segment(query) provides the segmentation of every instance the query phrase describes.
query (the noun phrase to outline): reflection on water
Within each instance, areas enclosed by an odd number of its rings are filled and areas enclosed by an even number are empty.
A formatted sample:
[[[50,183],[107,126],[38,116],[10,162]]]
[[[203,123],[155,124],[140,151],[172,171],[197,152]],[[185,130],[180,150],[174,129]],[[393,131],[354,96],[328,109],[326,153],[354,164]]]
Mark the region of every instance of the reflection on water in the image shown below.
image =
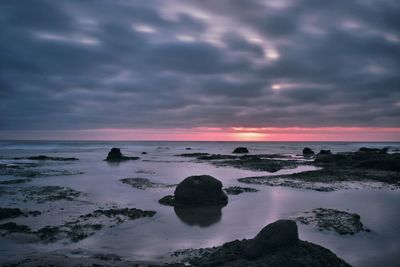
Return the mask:
[[[186,224],[190,226],[194,226],[207,227],[217,223],[221,220],[222,214],[222,206],[208,206],[210,207],[188,208],[179,208],[175,207],[174,209],[175,213],[180,220]]]

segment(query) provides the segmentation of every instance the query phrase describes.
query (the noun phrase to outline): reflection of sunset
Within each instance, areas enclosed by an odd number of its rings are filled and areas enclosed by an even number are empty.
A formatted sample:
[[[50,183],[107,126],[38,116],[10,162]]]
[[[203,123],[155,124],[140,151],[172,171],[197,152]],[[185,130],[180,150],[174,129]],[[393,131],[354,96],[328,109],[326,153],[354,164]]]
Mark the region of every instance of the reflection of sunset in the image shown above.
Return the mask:
[[[237,136],[238,141],[264,141],[267,134],[262,133],[246,132],[239,132],[241,133],[236,133],[235,136]]]

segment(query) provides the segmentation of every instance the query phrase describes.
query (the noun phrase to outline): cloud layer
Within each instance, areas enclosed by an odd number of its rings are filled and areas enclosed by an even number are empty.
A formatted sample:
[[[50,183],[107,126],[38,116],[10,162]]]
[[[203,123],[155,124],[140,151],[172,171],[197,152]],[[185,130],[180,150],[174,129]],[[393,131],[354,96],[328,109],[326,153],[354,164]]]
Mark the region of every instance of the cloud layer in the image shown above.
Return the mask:
[[[34,2],[6,0],[0,2],[0,131],[68,130],[111,128],[138,129],[142,128],[253,127],[400,127],[400,2],[396,0],[332,1],[299,0],[243,1],[236,0],[202,1],[125,1],[121,0],[81,1],[77,0],[67,1],[38,0]]]

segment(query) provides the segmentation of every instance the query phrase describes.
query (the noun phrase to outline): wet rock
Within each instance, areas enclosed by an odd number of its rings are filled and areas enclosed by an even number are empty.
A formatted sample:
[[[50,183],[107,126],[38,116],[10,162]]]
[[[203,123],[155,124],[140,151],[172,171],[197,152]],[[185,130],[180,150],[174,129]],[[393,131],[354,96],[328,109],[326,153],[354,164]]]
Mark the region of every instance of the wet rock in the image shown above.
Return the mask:
[[[45,186],[41,187],[30,187],[24,188],[20,190],[25,197],[25,201],[35,201],[38,203],[42,203],[50,201],[57,201],[61,200],[72,201],[83,195],[81,192],[72,189],[67,187],[53,186]]]
[[[0,220],[4,219],[13,218],[15,218],[24,215],[24,213],[18,208],[0,208]]]
[[[206,156],[210,154],[208,153],[186,153],[182,154],[176,156],[187,157],[193,157]]]
[[[140,154],[144,155],[149,154],[147,152],[143,152]]]
[[[185,150],[192,150],[190,149],[192,148],[189,147],[185,148]]]
[[[319,150],[321,151],[317,154],[320,155],[327,155],[332,154],[331,151],[332,150]]]
[[[193,266],[224,266],[222,267],[232,266],[236,267],[243,266],[251,267],[262,266],[276,267],[287,266],[304,266],[329,267],[350,266],[329,250],[309,242],[299,240],[296,222],[288,220],[281,220],[266,226],[254,239],[244,240],[237,240],[226,243],[222,246],[208,249],[201,249],[189,251],[190,256],[182,261],[188,262]]]
[[[236,147],[232,153],[242,154],[245,153],[249,153],[249,150],[245,147],[237,147],[237,149]]]
[[[60,238],[56,238],[57,235],[60,235],[61,232],[60,227],[56,226],[46,226],[36,231],[36,235],[42,240],[44,240],[48,242],[53,242],[59,239]]]
[[[103,210],[99,209],[94,211],[94,212],[84,215],[80,216],[80,218],[84,218],[85,219],[93,217],[97,217],[104,216],[110,218],[115,218],[119,216],[122,216],[132,220],[144,217],[151,217],[155,215],[157,213],[154,211],[144,211],[139,209],[133,208],[122,208],[120,209],[113,209]]]
[[[38,155],[40,156],[33,156],[25,158],[23,159],[36,160],[41,160],[58,161],[74,161],[79,160],[78,158],[70,157],[53,157],[42,155]],[[14,158],[17,159],[22,159],[20,158]]]
[[[302,152],[303,152],[303,155],[314,155],[315,154],[313,150],[311,148],[307,147],[305,147]]]
[[[386,154],[389,149],[389,147],[386,147],[382,149],[376,148],[371,148],[363,147],[358,150],[359,152],[372,153],[379,153]]]
[[[318,208],[309,212],[305,212],[300,216],[295,219],[304,224],[315,224],[321,231],[324,230],[334,231],[341,235],[345,235],[349,234],[352,235],[360,232],[365,230],[358,214],[352,213],[347,212],[334,209]]]
[[[297,245],[299,241],[298,231],[296,222],[291,220],[279,220],[275,222],[268,225],[261,230],[253,240],[249,246],[244,250],[244,256],[249,259],[253,259],[259,257],[264,254],[268,253],[272,249],[276,249],[283,248],[289,246]]]
[[[0,231],[3,232],[3,236],[7,234],[14,233],[31,233],[31,229],[28,226],[24,225],[19,225],[13,222],[6,222],[8,223],[0,224]]]
[[[125,178],[120,180],[122,183],[127,184],[133,187],[141,190],[145,190],[151,188],[160,188],[158,189],[165,188],[170,188],[175,186],[176,185],[172,185],[160,183],[151,182],[149,179],[143,178]]]
[[[163,205],[168,206],[174,206],[175,202],[174,196],[172,195],[168,195],[164,197],[159,200],[158,202]]]
[[[213,154],[212,155],[208,155],[198,156],[197,159],[200,160],[221,160],[232,159],[236,159],[239,157],[237,156],[229,155]]]
[[[124,156],[121,152],[119,148],[115,148],[115,147],[111,149],[107,156],[106,161],[113,161],[115,162],[129,160],[137,160],[140,158],[138,157],[130,157]]]
[[[264,158],[255,155],[253,156],[243,156],[238,159],[231,160],[217,161],[211,162],[215,165],[220,166],[229,166],[237,168],[251,170],[256,171],[260,171],[275,172],[285,168],[295,168],[298,164],[297,162],[290,160],[279,160]]]
[[[1,186],[2,185],[17,184],[26,183],[32,181],[32,179],[14,179],[10,180],[0,181]]]
[[[225,188],[224,191],[229,195],[238,195],[242,193],[249,192],[258,192],[259,190],[253,188],[247,187],[232,186],[232,187]]]
[[[0,163],[0,176],[4,176],[25,177],[29,178],[42,177],[53,176],[74,175],[81,174],[84,172],[69,170],[65,170],[53,169],[43,168],[45,165],[42,163],[12,163],[10,164]],[[23,182],[23,180],[19,180],[19,182]]]
[[[226,194],[222,191],[222,183],[214,177],[207,175],[201,175],[199,176],[191,176],[184,179],[176,188],[174,194],[176,205],[189,206],[198,206],[221,205],[226,205],[228,202],[228,198]]]

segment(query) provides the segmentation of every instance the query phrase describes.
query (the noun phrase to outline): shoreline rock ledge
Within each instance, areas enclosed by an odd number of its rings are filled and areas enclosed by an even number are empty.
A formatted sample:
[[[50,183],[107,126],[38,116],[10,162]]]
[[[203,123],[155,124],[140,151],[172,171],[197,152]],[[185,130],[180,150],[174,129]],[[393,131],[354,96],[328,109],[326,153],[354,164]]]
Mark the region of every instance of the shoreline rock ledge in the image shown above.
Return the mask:
[[[254,267],[258,266],[281,267],[281,266],[300,267],[312,266],[317,267],[349,267],[350,265],[343,260],[339,258],[332,252],[325,248],[310,242],[300,240],[298,234],[298,230],[296,222],[292,220],[278,220],[266,226],[252,239],[237,240],[226,243],[222,246],[210,249],[207,253],[200,254],[200,256],[189,259],[190,266],[213,266],[236,267],[243,266]]]
[[[207,175],[200,175],[198,176],[190,176],[184,179],[176,188],[173,196],[169,195],[159,200],[160,204],[182,208],[189,208],[209,206],[225,206],[228,202],[228,198],[222,189],[222,183],[217,179],[211,176]]]
[[[109,152],[105,161],[110,161],[115,162],[129,160],[137,160],[140,158],[138,157],[130,157],[124,156],[121,152],[119,148],[115,148],[114,146]]]

